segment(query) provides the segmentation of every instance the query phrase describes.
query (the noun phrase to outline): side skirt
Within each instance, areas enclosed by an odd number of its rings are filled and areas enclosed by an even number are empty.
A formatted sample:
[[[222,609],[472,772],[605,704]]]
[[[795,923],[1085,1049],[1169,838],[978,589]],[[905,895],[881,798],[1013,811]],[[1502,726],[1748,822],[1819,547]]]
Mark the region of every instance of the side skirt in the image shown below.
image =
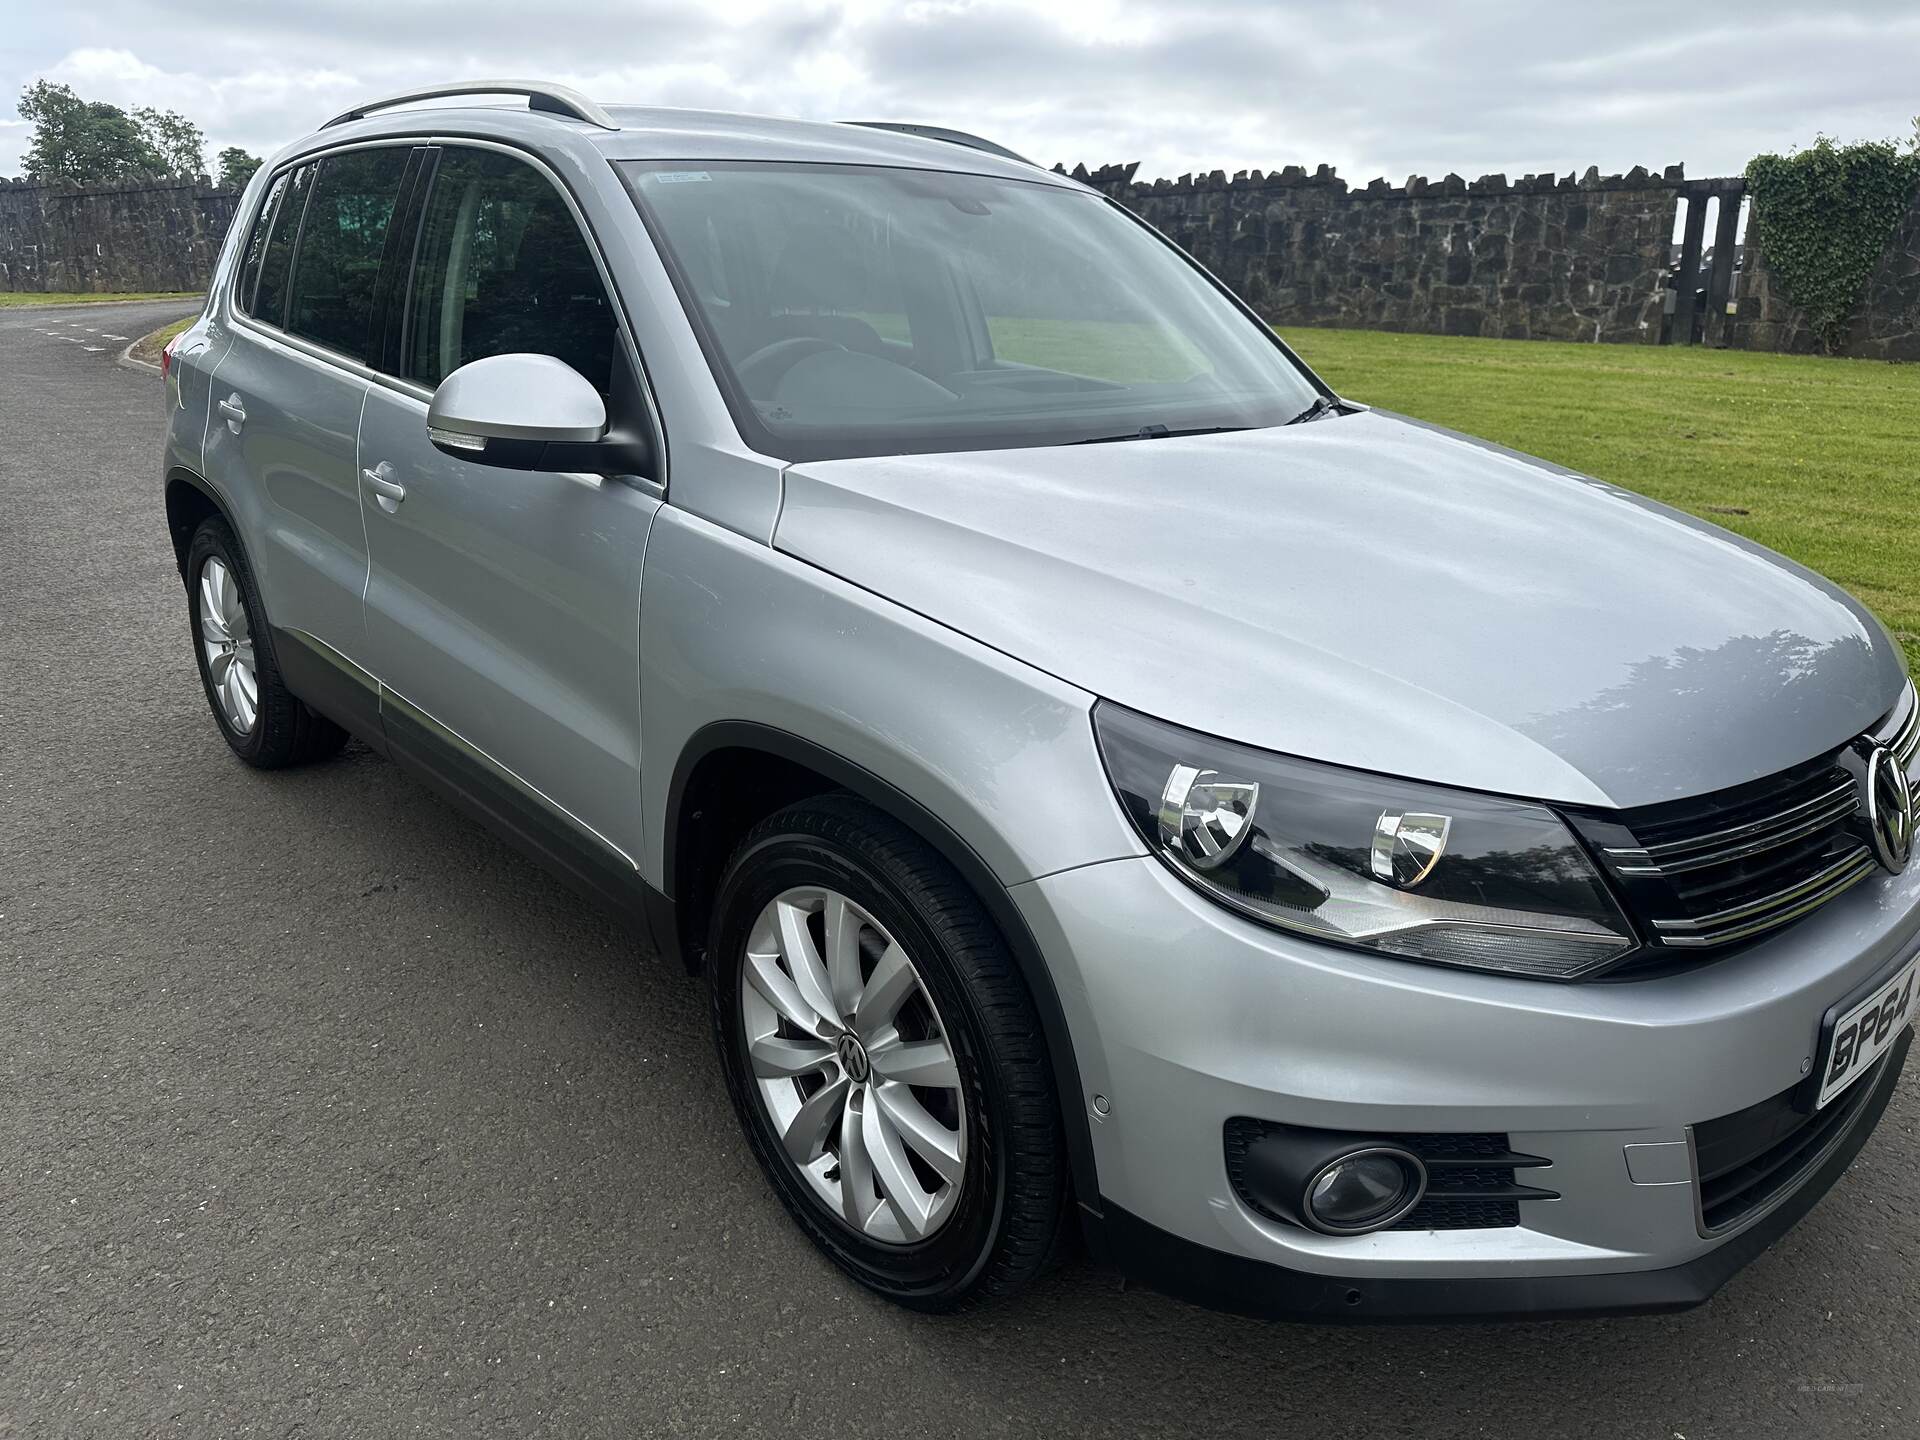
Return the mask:
[[[305,632],[274,629],[275,654],[287,687],[312,707],[339,723],[384,755],[423,777],[461,808],[629,925],[641,931],[660,955],[677,960],[673,901],[642,880],[631,858],[585,826],[508,769],[326,643]]]

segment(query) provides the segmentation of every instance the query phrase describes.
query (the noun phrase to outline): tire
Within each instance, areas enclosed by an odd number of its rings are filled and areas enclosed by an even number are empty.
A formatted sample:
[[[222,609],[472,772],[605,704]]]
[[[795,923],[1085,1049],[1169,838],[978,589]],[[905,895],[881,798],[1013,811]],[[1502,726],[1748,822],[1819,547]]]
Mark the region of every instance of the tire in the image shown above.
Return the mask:
[[[188,615],[193,649],[209,707],[222,736],[238,757],[255,768],[275,769],[327,758],[341,750],[348,732],[312,710],[287,690],[281,678],[264,610],[251,572],[228,524],[214,516],[199,525],[189,544],[186,568]],[[233,689],[244,675],[252,684],[238,686],[245,699],[236,701]]]
[[[714,1026],[729,1090],[752,1150],[789,1213],[821,1250],[863,1285],[902,1305],[922,1311],[950,1311],[1016,1294],[1049,1266],[1063,1232],[1069,1190],[1057,1099],[1037,1014],[1004,942],[969,887],[923,840],[872,806],[847,795],[827,795],[799,802],[755,826],[738,847],[717,890],[709,950]],[[840,1020],[806,1004],[781,921],[802,915],[817,959],[813,995],[824,985]],[[810,1132],[807,1106],[837,1082],[845,1089],[825,1107],[839,1112],[809,1167],[791,1156],[783,1134]],[[849,927],[858,938],[858,997],[847,1007],[828,963]],[[788,1077],[787,1064],[806,1064],[817,1045],[834,1051],[821,1068]],[[888,940],[905,956],[919,988],[908,993]],[[834,896],[848,903],[836,929],[827,929]],[[768,946],[785,945],[770,967],[789,982],[767,979]],[[811,1036],[793,1021],[794,1004],[818,1026]]]

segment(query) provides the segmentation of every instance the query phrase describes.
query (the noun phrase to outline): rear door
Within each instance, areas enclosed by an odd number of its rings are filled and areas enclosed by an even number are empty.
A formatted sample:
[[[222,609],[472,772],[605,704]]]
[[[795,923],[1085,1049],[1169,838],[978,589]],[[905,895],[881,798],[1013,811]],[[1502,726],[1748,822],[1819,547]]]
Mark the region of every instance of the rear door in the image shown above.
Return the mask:
[[[367,662],[382,680],[382,718],[390,746],[448,774],[471,799],[590,881],[567,847],[584,843],[590,859],[630,871],[639,850],[638,608],[642,558],[661,490],[650,481],[518,471],[465,463],[434,448],[425,421],[432,388],[458,366],[498,353],[553,354],[599,387],[615,420],[633,392],[636,356],[595,250],[556,179],[525,156],[496,147],[449,145],[441,151],[423,201],[412,274],[384,360],[395,382],[373,388],[368,397],[358,445],[370,561],[366,598]]]
[[[301,163],[274,180],[274,212],[260,254],[243,265],[233,298],[235,338],[214,377],[205,459],[209,478],[239,514],[255,577],[276,632],[287,633],[281,659],[297,689],[295,650],[307,646],[363,665],[366,646],[361,606],[368,568],[357,459],[357,437],[368,381],[369,336],[386,236],[413,151],[405,144],[353,148]]]

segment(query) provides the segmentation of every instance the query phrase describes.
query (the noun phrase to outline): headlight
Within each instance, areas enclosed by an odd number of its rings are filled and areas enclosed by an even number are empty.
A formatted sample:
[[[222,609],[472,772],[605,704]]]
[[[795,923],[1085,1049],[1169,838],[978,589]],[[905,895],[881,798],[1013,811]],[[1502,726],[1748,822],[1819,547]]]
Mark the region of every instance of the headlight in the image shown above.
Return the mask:
[[[1574,979],[1605,969],[1637,947],[1633,932],[1592,863],[1563,822],[1545,806],[1383,777],[1278,755],[1186,731],[1103,702],[1093,712],[1104,765],[1126,811],[1151,848],[1184,879],[1223,904],[1274,927],[1408,959],[1553,979]]]

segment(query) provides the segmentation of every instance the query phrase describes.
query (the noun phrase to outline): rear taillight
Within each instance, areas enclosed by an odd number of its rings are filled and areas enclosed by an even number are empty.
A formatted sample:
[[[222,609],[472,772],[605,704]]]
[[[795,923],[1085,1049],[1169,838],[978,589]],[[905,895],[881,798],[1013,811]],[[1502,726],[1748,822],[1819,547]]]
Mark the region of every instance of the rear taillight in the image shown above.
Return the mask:
[[[179,337],[175,336],[167,341],[160,353],[160,368],[164,380],[169,377],[175,348]]]

